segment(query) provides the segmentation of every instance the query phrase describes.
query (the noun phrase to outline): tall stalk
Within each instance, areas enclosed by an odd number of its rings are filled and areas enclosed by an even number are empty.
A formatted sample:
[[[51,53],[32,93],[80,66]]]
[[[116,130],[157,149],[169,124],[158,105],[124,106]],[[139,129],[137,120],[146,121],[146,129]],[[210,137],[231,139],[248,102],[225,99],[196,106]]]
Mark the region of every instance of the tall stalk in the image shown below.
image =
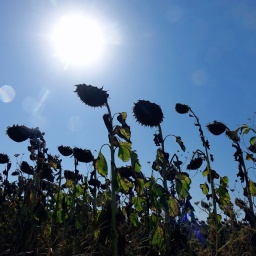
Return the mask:
[[[215,226],[215,232],[216,236],[215,241],[215,255],[218,255],[219,241],[219,233],[217,229],[218,227],[218,219],[217,208],[216,195],[213,177],[212,174],[212,170],[211,168],[209,155],[208,148],[209,150],[209,145],[208,141],[206,141],[202,128],[201,123],[200,125],[199,119],[196,115],[192,110],[190,107],[190,111],[195,119],[196,119],[196,125],[198,126],[200,135],[205,152],[205,157],[206,159],[208,172],[210,183],[212,195],[213,211]]]
[[[246,185],[246,191],[247,195],[246,195],[248,199],[249,203],[249,207],[252,214],[254,215],[254,211],[252,197],[250,189],[250,183],[249,179],[248,174],[244,160],[243,153],[239,142],[237,142],[236,141],[235,146],[237,150],[238,155],[239,153],[238,161],[241,166],[242,171],[243,169],[243,174],[245,179]],[[253,227],[255,227],[256,225],[255,221],[253,221]]]
[[[166,252],[168,256],[170,249],[170,245],[168,242],[169,238],[170,226],[170,218],[169,209],[169,205],[167,204],[165,208],[165,216],[164,231],[164,235],[166,246]],[[165,193],[169,194],[168,190],[167,181],[167,171],[166,158],[163,162],[162,170],[163,176],[163,185],[165,192]],[[165,152],[164,142],[163,137],[161,126],[162,125],[158,124],[158,128],[160,137],[161,138],[160,142],[162,151]]]
[[[205,138],[202,127],[197,116],[188,105],[178,103],[175,107],[176,111],[181,114],[185,114],[190,112],[189,116],[194,118],[196,119],[195,126],[197,126],[199,130],[200,136],[204,149],[205,153],[204,154],[207,164],[207,166],[209,181],[211,188],[212,195],[213,213],[215,229],[215,255],[218,255],[219,241],[218,224],[217,203],[216,198],[216,194],[213,177],[212,171],[210,163],[210,159],[208,149],[209,151],[209,142]]]
[[[81,84],[77,85],[75,91],[78,95],[82,102],[89,106],[94,107],[101,107],[106,106],[109,114],[105,114],[103,117],[105,124],[108,130],[110,142],[111,160],[111,177],[112,181],[111,186],[111,211],[112,209],[111,216],[112,238],[112,250],[113,256],[117,256],[117,236],[116,217],[116,213],[117,209],[116,204],[116,197],[117,179],[115,162],[114,149],[114,143],[113,124],[113,120],[110,108],[108,104],[108,100],[109,94],[103,88],[98,88],[91,85]]]
[[[113,256],[117,256],[118,242],[117,236],[116,217],[117,206],[116,205],[116,194],[117,182],[116,167],[115,163],[114,146],[113,124],[113,120],[110,108],[108,103],[106,103],[106,106],[108,110],[111,131],[109,131],[110,139],[111,162],[111,181],[112,179],[111,188],[111,217],[112,237]]]

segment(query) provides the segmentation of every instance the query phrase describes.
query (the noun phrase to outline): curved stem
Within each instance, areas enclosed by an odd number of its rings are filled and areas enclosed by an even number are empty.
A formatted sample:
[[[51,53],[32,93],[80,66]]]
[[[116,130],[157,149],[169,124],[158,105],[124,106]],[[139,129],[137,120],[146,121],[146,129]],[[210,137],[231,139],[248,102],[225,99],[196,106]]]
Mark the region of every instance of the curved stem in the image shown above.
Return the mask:
[[[212,194],[213,210],[213,212],[215,224],[216,237],[215,242],[215,255],[218,255],[219,241],[219,235],[217,232],[218,223],[217,214],[217,207],[216,196],[213,178],[212,176],[212,172],[209,158],[208,147],[207,148],[208,143],[205,139],[201,124],[200,125],[199,119],[196,115],[192,110],[190,107],[190,111],[193,115],[196,120],[197,123],[196,124],[199,128],[200,136],[205,150],[205,154],[207,163],[207,168],[209,172],[209,177]]]

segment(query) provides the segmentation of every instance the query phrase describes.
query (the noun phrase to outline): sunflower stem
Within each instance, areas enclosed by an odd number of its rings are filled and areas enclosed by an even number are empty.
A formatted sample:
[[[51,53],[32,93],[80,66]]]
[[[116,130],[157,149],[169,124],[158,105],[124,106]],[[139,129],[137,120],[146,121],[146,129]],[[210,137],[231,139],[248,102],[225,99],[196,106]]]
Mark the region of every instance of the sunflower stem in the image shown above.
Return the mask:
[[[169,228],[170,218],[169,211],[169,207],[168,202],[165,209],[165,215],[164,234],[167,251],[166,252],[168,255],[170,248],[170,246],[168,242],[168,235],[170,231]],[[166,193],[168,194],[167,177],[167,170],[166,159],[163,163],[163,183],[164,188]],[[161,139],[161,148],[164,153],[165,151],[163,136],[161,126],[162,125],[158,124],[158,128]]]
[[[199,128],[200,137],[202,141],[203,146],[205,150],[205,155],[207,164],[207,168],[209,172],[209,177],[212,194],[213,210],[214,219],[215,227],[215,235],[216,233],[215,242],[215,256],[219,255],[218,254],[219,242],[219,234],[217,231],[218,227],[218,223],[217,208],[216,195],[214,183],[212,175],[212,171],[211,168],[209,155],[208,150],[208,143],[205,138],[202,128],[201,123],[200,125],[199,119],[196,115],[192,110],[190,107],[190,111],[196,120],[196,124]]]
[[[243,169],[243,171],[246,183],[246,188],[247,196],[249,203],[249,207],[252,214],[254,215],[254,211],[252,198],[250,188],[250,182],[248,176],[248,174],[244,160],[242,149],[241,150],[240,143],[238,142],[236,142],[236,145],[239,151],[240,157],[240,162]],[[255,221],[253,221],[253,227],[255,227],[256,225]]]
[[[107,102],[105,104],[108,110],[108,115],[109,113],[111,128],[110,137],[110,141],[111,161],[111,181],[112,179],[111,186],[111,217],[112,237],[112,244],[113,256],[117,256],[118,248],[117,230],[116,223],[116,213],[117,209],[116,202],[116,193],[117,181],[115,161],[114,150],[114,144],[113,125],[113,120],[110,108]]]

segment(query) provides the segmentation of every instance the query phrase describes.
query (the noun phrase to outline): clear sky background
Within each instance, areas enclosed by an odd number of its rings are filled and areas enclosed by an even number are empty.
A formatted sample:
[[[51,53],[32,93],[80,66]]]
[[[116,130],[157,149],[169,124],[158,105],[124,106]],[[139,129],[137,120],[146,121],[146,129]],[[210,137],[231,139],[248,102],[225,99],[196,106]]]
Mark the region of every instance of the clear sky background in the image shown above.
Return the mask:
[[[126,111],[128,115],[127,123],[131,126],[133,147],[137,152],[146,177],[151,174],[151,164],[155,157],[156,147],[153,141],[153,135],[156,129],[140,126],[135,120],[132,113],[133,103],[140,99],[148,100],[160,105],[164,113],[162,128],[164,135],[173,134],[181,136],[189,152],[184,154],[178,152],[180,159],[184,161],[184,170],[189,161],[184,158],[191,157],[193,151],[202,147],[197,127],[193,125],[193,120],[186,115],[179,115],[174,108],[176,103],[188,104],[199,117],[203,127],[214,120],[222,121],[229,127],[234,129],[246,122],[255,110],[256,80],[256,2],[252,0],[237,1],[233,0],[156,1],[148,0],[96,1],[35,0],[17,1],[0,1],[0,87],[5,85],[12,86],[16,96],[9,102],[0,101],[1,109],[0,136],[0,152],[11,155],[26,153],[19,161],[28,159],[27,142],[17,143],[9,139],[5,132],[7,127],[16,124],[37,127],[44,133],[49,153],[58,154],[57,147],[61,145],[90,149],[96,155],[102,144],[107,143],[107,131],[101,118],[107,109],[93,109],[83,104],[74,93],[75,84],[85,83],[104,88],[109,92],[112,113]],[[92,17],[99,23],[105,38],[104,49],[97,61],[78,66],[73,63],[64,63],[56,54],[57,50],[52,41],[55,25],[66,15],[79,15]],[[209,140],[215,160],[212,166],[221,176],[228,175],[232,184],[236,178],[237,166],[233,159],[234,151],[229,140],[224,136],[214,137],[205,129],[205,134]],[[192,185],[191,195],[195,201],[204,197],[198,185],[206,181],[199,172],[191,171]],[[172,156],[179,148],[174,139],[170,138],[166,141],[166,149]],[[72,167],[72,160],[63,158],[64,170]],[[235,195],[242,197],[241,185],[238,181]],[[81,172],[85,175],[89,167],[81,166]],[[4,86],[0,90],[0,97],[4,101]],[[251,170],[250,177],[256,182],[255,173]]]

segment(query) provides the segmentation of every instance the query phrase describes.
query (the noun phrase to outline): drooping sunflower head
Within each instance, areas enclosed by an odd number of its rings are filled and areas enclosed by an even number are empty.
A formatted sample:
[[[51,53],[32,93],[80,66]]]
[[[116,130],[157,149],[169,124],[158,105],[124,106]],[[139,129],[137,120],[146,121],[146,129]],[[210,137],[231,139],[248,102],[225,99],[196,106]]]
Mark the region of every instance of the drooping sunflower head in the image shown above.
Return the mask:
[[[62,154],[60,155],[67,156],[71,156],[73,153],[73,149],[70,147],[68,146],[64,146],[62,145],[58,147],[58,151]]]
[[[214,135],[219,135],[223,133],[227,129],[226,125],[220,122],[216,121],[214,121],[214,122],[207,125],[208,130]]]
[[[7,127],[7,131],[6,132],[9,137],[16,142],[21,142],[25,141],[30,137],[31,133],[31,129],[23,125],[15,125]]]
[[[103,86],[102,88],[95,87],[91,85],[81,84],[77,84],[79,85],[74,85],[76,86],[76,90],[73,92],[76,92],[78,96],[81,100],[83,102],[87,105],[93,107],[100,107],[104,106],[107,102],[109,95],[107,92],[108,91],[103,90]]]
[[[76,161],[87,163],[92,162],[94,160],[94,156],[92,154],[90,150],[83,149],[75,147],[73,150],[74,157],[78,160]]]
[[[197,158],[192,159],[188,165],[187,164],[187,169],[190,170],[195,170],[201,167],[202,163],[203,163],[203,159],[201,157],[197,157]]]
[[[133,111],[135,117],[137,121],[138,122],[142,125],[152,127],[158,126],[163,120],[164,117],[163,114],[161,107],[158,105],[149,101],[141,100],[138,101],[138,102],[134,104]]]
[[[9,156],[6,154],[1,153],[0,156],[0,164],[4,164],[9,163],[10,159],[9,161]]]
[[[189,112],[190,108],[189,106],[184,104],[178,103],[175,105],[175,110],[180,114],[185,114]]]

